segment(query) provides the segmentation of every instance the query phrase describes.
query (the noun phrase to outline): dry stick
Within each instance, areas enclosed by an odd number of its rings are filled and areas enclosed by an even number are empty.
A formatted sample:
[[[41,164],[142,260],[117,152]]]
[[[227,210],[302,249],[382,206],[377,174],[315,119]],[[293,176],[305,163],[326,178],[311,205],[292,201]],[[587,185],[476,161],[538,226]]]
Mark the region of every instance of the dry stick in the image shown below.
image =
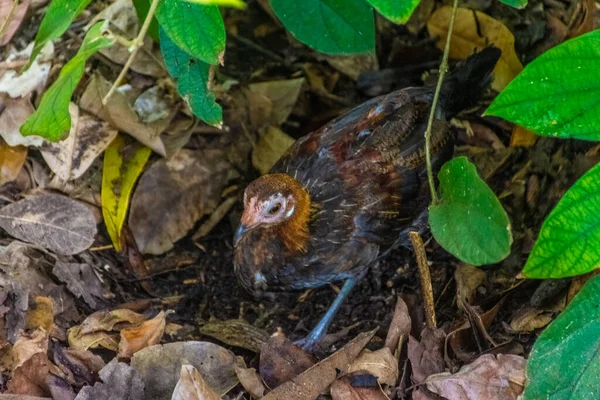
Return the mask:
[[[138,35],[134,40],[129,50],[130,51],[130,55],[119,75],[102,101],[102,105],[106,105],[109,99],[117,88],[118,88],[132,64],[137,53],[142,46],[147,32],[159,2],[159,0],[152,0],[150,8]]]
[[[409,232],[409,237],[413,246],[418,264],[420,278],[424,301],[424,306],[426,317],[426,324],[428,328],[433,329],[436,327],[435,309],[433,292],[430,273],[424,245],[421,237],[418,232]]]
[[[439,201],[435,186],[431,158],[431,134],[434,116],[443,80],[448,70],[448,59],[452,34],[456,15],[457,12],[458,0],[453,0],[453,8],[443,56],[440,66],[438,80],[434,96],[425,134],[426,159],[428,179],[430,188],[432,203],[436,205]]]
[[[8,14],[0,27],[0,38],[2,38],[3,34],[12,18],[15,11],[17,7],[20,3],[20,0],[13,0],[13,2]]]

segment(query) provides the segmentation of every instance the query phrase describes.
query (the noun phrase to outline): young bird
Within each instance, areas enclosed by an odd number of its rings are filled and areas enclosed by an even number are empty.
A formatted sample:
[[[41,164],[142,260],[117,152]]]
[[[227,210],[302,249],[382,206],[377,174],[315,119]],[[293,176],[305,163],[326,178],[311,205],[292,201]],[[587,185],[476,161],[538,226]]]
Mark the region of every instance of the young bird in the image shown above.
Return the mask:
[[[430,195],[427,183],[424,147],[424,134],[434,94],[434,87],[404,89],[372,99],[297,141],[267,174],[252,182],[245,190],[243,215],[234,237],[234,269],[243,287],[258,297],[265,292],[318,287],[333,281],[345,280],[344,285],[327,313],[303,342],[305,348],[312,349],[326,332],[343,300],[371,266],[391,249],[407,242],[407,233],[426,213]],[[459,67],[447,75],[442,85],[431,137],[432,160],[436,172],[452,156],[454,140],[447,121],[459,112],[476,104],[477,99],[491,82],[491,73],[502,52],[497,48],[489,47],[470,57]]]

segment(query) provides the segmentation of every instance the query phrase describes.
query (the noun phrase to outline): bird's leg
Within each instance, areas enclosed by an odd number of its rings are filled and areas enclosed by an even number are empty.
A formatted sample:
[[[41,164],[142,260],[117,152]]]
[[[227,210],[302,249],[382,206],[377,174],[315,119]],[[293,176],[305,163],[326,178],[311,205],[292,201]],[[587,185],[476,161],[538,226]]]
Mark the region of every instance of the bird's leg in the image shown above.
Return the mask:
[[[308,351],[313,350],[326,333],[339,309],[344,300],[358,282],[364,275],[364,273],[356,277],[351,277],[346,280],[342,288],[324,316],[321,319],[315,327],[305,339],[296,342],[296,344],[300,345],[303,349]]]

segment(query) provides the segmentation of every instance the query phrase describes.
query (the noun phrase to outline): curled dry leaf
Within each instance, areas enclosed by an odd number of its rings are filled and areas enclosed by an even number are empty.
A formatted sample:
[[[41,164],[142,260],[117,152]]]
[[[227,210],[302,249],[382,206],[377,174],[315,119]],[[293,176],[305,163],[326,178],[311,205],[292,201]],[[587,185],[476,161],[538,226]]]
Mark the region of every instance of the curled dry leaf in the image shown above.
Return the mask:
[[[41,397],[45,399],[51,396],[46,380],[49,375],[50,363],[45,353],[36,353],[23,364],[14,371],[12,375],[12,379],[8,382],[7,387],[6,394],[37,396],[33,398],[37,400]],[[23,400],[23,396],[17,396],[16,399]]]
[[[52,355],[53,361],[60,370],[61,374],[68,383],[74,386],[80,387],[84,385],[92,385],[96,382],[99,371],[106,365],[101,357],[88,351],[82,350],[66,349],[59,344],[55,344],[52,349]]]
[[[254,398],[259,399],[263,397],[266,390],[265,386],[260,376],[254,368],[247,368],[243,359],[243,358],[238,356],[236,359],[236,363],[234,367],[237,376],[241,384],[248,393]]]
[[[43,329],[37,329],[30,333],[21,333],[13,346],[11,350],[11,358],[13,362],[12,369],[13,371],[21,366],[36,354],[40,353],[45,355],[48,350],[48,341],[49,339],[48,332]]]
[[[204,335],[212,337],[228,345],[244,348],[257,353],[260,351],[262,345],[269,340],[269,336],[267,332],[252,325],[241,319],[223,321],[213,320],[208,322],[199,329],[200,333]]]
[[[24,199],[6,206],[0,210],[0,228],[4,229],[8,234],[19,239],[44,247],[58,254],[70,255],[79,253],[89,248],[92,244],[97,231],[95,218],[90,209],[81,203],[65,196],[50,193]]]
[[[293,379],[284,383],[266,395],[262,400],[274,400],[278,399],[295,400],[303,400],[316,398],[333,383],[340,373],[345,373],[351,363],[368,343],[374,335],[376,330],[369,332],[361,333],[349,343],[332,355],[316,364]]]
[[[445,333],[439,329],[435,329],[425,328],[421,333],[421,341],[419,342],[411,336],[409,337],[408,348],[408,355],[412,368],[412,380],[415,384],[419,384],[425,381],[428,376],[444,371],[443,347],[444,345]]]
[[[115,358],[104,367],[99,373],[102,382],[98,382],[93,386],[84,386],[74,400],[104,400],[117,399],[142,400],[147,398],[144,389],[144,383],[138,372],[127,364],[120,362]]]
[[[55,143],[48,143],[41,148],[42,155],[48,166],[62,182],[79,178],[90,167],[92,163],[106,148],[116,136],[118,131],[106,122],[85,113],[80,114],[79,109],[74,103],[70,103],[69,110],[71,117],[71,128],[69,134],[65,139]]]
[[[145,321],[137,327],[126,328],[121,330],[119,346],[117,357],[120,358],[129,358],[138,351],[146,347],[159,343],[165,331],[166,319],[167,312],[161,311],[157,316],[152,319]]]
[[[156,400],[169,400],[177,383],[182,365],[189,364],[195,367],[214,391],[221,395],[223,395],[239,383],[234,370],[235,356],[230,351],[213,343],[192,341],[150,346],[134,354],[131,360],[131,366],[140,373],[145,385],[145,398]]]
[[[30,96],[27,96],[14,99],[10,98],[7,94],[0,93],[0,102],[5,109],[0,114],[0,135],[9,146],[40,146],[46,141],[42,138],[37,136],[22,136],[19,130],[26,120],[35,111],[30,101]]]
[[[15,180],[19,174],[27,157],[27,147],[23,146],[17,146],[11,147],[0,137],[0,186],[7,182]]]
[[[476,293],[478,287],[484,283],[486,278],[486,272],[480,269],[464,263],[460,263],[457,267],[454,276],[457,288],[457,302],[460,308],[464,307],[464,303],[472,304],[472,301]]]
[[[277,128],[273,126],[269,126],[266,130],[260,137],[252,153],[252,165],[262,174],[268,173],[271,168],[291,146],[295,141],[294,139]]]
[[[501,354],[497,356],[487,354],[480,357],[471,363],[462,367],[456,374],[444,373],[431,376],[426,380],[427,388],[433,392],[448,399],[459,400],[516,400],[522,392],[525,384],[525,370],[526,360],[521,356]]]
[[[404,342],[406,341],[411,330],[411,320],[407,306],[404,300],[398,295],[394,313],[386,338],[384,346],[392,352],[399,358],[398,352]]]
[[[176,385],[171,400],[220,400],[221,398],[207,383],[202,377],[198,370],[191,365],[187,364],[181,367],[180,378]]]
[[[365,350],[354,360],[348,369],[348,373],[363,371],[368,373],[378,378],[379,383],[391,386],[395,386],[399,376],[398,362],[391,352],[389,348],[385,347],[384,348],[371,352],[372,351]]]
[[[496,91],[500,91],[524,68],[516,54],[514,44],[515,38],[508,28],[499,21],[481,12],[463,8],[458,8],[452,37],[450,52],[450,58],[459,59],[464,59],[470,55],[476,50],[480,50],[490,45],[494,45],[502,50],[502,55],[494,70],[494,80],[491,87]],[[431,37],[438,37],[437,46],[442,50],[445,45],[449,23],[452,12],[452,6],[443,6],[434,12],[427,24],[428,30]]]
[[[149,254],[161,254],[171,249],[176,241],[184,237],[201,217],[212,212],[219,204],[222,192],[230,177],[234,173],[223,152],[219,150],[195,151],[183,149],[169,160],[159,160],[146,170],[140,179],[133,197],[129,218],[129,225],[141,252]]]
[[[314,365],[316,361],[312,356],[304,351],[280,333],[276,333],[261,347],[259,369],[260,373],[263,380],[269,388],[273,389],[281,384],[290,380]]]

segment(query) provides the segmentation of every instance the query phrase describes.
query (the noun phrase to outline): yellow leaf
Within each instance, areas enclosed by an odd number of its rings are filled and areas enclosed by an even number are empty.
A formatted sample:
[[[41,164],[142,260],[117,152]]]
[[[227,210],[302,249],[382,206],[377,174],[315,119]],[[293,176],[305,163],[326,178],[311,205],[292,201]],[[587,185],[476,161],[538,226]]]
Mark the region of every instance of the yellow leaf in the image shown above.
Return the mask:
[[[151,149],[136,142],[128,143],[123,136],[119,134],[105,151],[103,171],[102,190],[102,208],[105,224],[114,246],[117,251],[121,251],[121,231],[126,217],[132,190],[146,163],[151,153]]]
[[[16,146],[12,147],[7,144],[4,140],[0,138],[0,185],[15,180],[18,176],[26,159],[28,151],[27,147],[23,146]]]
[[[494,70],[494,81],[491,88],[499,92],[524,68],[516,54],[514,46],[514,37],[508,28],[499,21],[481,12],[458,7],[451,43],[449,58],[458,59],[464,59],[470,55],[476,50],[480,50],[492,44],[502,50],[502,55]],[[448,31],[448,27],[452,12],[452,6],[443,6],[432,15],[427,24],[430,36],[439,38],[436,44],[440,49],[444,48]]]
[[[209,5],[226,6],[241,9],[245,9],[246,5],[243,1],[239,0],[184,0],[189,2],[194,3],[205,5]]]
[[[513,128],[510,140],[510,147],[524,147],[529,148],[533,147],[537,140],[538,136],[534,132],[519,125],[514,125]]]

